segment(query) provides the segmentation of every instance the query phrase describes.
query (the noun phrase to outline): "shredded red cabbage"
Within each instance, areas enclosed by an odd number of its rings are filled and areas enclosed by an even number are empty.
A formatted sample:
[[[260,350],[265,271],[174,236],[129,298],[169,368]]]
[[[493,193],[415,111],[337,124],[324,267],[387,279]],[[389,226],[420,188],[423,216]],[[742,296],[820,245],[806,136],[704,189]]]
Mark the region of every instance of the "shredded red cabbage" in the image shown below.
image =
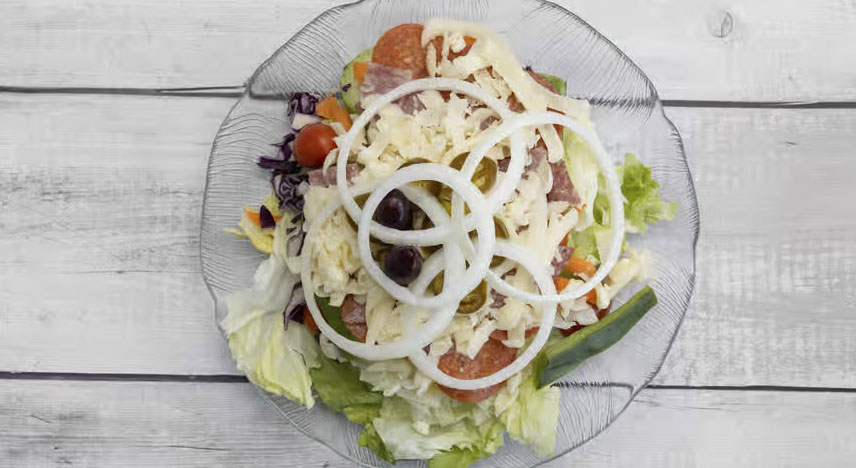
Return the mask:
[[[260,216],[260,228],[271,228],[275,227],[276,222],[274,216],[270,211],[265,205],[261,205],[259,212]]]
[[[293,115],[298,112],[305,114],[315,114],[315,107],[319,99],[319,97],[311,93],[305,92],[297,92],[292,93],[288,101],[288,115]]]
[[[275,170],[272,179],[272,186],[276,196],[280,202],[280,206],[288,208],[293,211],[302,215],[304,204],[303,196],[299,192],[298,188],[300,184],[307,180],[308,176],[304,174],[289,173],[281,170]]]
[[[284,329],[288,329],[289,320],[293,320],[299,323],[303,323],[303,309],[306,305],[302,283],[297,283],[293,288],[290,299],[283,312]]]

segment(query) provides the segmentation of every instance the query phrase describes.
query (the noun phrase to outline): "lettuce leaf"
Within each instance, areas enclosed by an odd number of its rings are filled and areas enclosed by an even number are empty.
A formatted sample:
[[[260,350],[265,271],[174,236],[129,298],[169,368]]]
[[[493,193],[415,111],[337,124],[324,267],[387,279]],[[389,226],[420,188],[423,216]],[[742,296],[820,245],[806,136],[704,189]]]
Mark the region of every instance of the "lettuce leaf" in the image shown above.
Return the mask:
[[[270,257],[261,263],[254,274],[253,285],[251,289],[233,294],[225,298],[228,312],[221,324],[229,339],[229,346],[238,368],[256,385],[271,393],[283,395],[310,408],[314,405],[308,368],[318,365],[319,346],[303,325],[293,322],[286,331],[283,322],[282,312],[288,301],[296,280],[282,261],[274,257]]]
[[[594,210],[595,200],[598,194],[599,176],[600,170],[596,160],[584,140],[572,132],[566,130],[561,133],[565,152],[564,161],[575,189],[579,195],[583,207],[578,225],[581,229],[589,226],[594,220]]]
[[[485,443],[480,446],[473,446],[469,448],[464,448],[456,447],[450,450],[443,451],[431,458],[428,462],[428,468],[465,468],[474,463],[479,459],[487,457],[497,450],[503,444],[503,434],[505,429],[502,424],[495,422],[489,426],[484,438]]]
[[[359,370],[348,363],[342,363],[323,357],[319,357],[320,364],[317,368],[311,369],[310,373],[317,393],[326,405],[339,412],[344,412],[346,408],[358,406],[375,406],[379,414],[383,398],[381,393],[372,391],[369,385],[359,379]],[[360,421],[365,420],[361,413]],[[364,411],[368,408],[364,408],[359,411]]]
[[[542,77],[548,81],[556,90],[558,94],[564,96],[567,91],[567,82],[563,79],[557,76],[545,73],[537,73]]]
[[[376,430],[373,424],[367,424],[364,430],[361,434],[358,440],[359,445],[370,449],[379,457],[392,464],[395,464],[396,460],[386,446]]]
[[[391,463],[395,463],[395,459],[384,443],[373,424],[373,420],[379,417],[384,398],[382,394],[371,390],[370,386],[359,379],[360,370],[348,363],[341,363],[327,358],[322,355],[319,359],[319,367],[309,370],[316,391],[323,402],[332,409],[344,413],[349,420],[358,424],[364,425],[364,429],[358,440],[359,445],[370,449],[381,458]]]
[[[645,233],[648,228],[648,224],[652,224],[662,220],[669,220],[674,218],[677,210],[677,202],[668,203],[662,200],[657,191],[659,184],[652,178],[651,169],[645,166],[635,155],[628,153],[625,157],[625,165],[619,169],[619,175],[622,182],[621,190],[626,200],[624,206],[628,232],[639,233]]]
[[[396,458],[417,459],[429,459],[444,452],[457,449],[472,450],[482,456],[486,456],[496,451],[503,443],[503,425],[497,418],[490,418],[486,423],[478,424],[470,418],[464,418],[454,423],[446,425],[431,425],[417,430],[413,423],[411,404],[397,397],[385,399],[380,417],[373,421],[374,427],[389,449]],[[462,406],[460,410],[467,411]]]
[[[229,346],[238,368],[245,373],[251,382],[270,393],[282,395],[309,408],[313,407],[315,402],[311,392],[311,382],[308,366],[313,364],[311,356],[318,356],[317,344],[302,324],[292,323],[288,330],[284,329],[281,313],[268,313],[249,322],[235,332],[229,334]],[[297,351],[291,346],[297,343],[308,348],[303,352]]]
[[[555,448],[555,441],[558,421],[560,392],[558,388],[552,387],[537,388],[539,384],[536,380],[537,372],[533,372],[521,382],[517,399],[514,404],[499,416],[510,436],[515,440],[532,445],[538,454],[544,456],[552,454]]]

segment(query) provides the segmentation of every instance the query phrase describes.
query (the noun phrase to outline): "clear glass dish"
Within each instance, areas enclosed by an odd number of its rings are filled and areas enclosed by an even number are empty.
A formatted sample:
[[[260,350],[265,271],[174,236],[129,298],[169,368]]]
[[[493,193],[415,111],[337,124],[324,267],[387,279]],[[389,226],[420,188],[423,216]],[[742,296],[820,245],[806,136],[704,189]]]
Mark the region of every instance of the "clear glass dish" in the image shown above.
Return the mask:
[[[341,69],[356,54],[372,46],[383,32],[395,25],[441,17],[476,22],[501,33],[523,65],[567,79],[568,95],[589,100],[600,138],[618,163],[626,152],[634,152],[652,169],[664,199],[680,202],[676,220],[655,225],[643,238],[631,238],[631,244],[652,250],[657,264],[651,283],[659,298],[659,304],[616,345],[588,361],[559,382],[562,393],[555,457],[560,457],[607,428],[658,371],[682,322],[693,288],[695,273],[695,248],[699,228],[697,203],[680,136],[672,123],[666,118],[654,87],[641,70],[615,46],[578,17],[560,6],[541,0],[486,0],[464,1],[434,0],[366,0],[328,10],[303,28],[257,69],[247,84],[247,93],[235,104],[219,130],[209,161],[201,230],[201,255],[204,278],[215,300],[218,324],[225,311],[221,303],[226,294],[247,287],[262,256],[246,242],[222,231],[236,223],[243,206],[256,204],[269,191],[268,172],[256,167],[258,156],[275,154],[274,146],[288,129],[283,97],[294,91],[327,92],[337,88]],[[388,465],[356,442],[361,428],[320,404],[309,410],[286,399],[264,394],[297,429],[359,465],[375,467]],[[547,461],[525,445],[507,441],[498,453],[476,466],[509,467],[531,467]],[[398,466],[421,466],[423,462],[400,462]]]

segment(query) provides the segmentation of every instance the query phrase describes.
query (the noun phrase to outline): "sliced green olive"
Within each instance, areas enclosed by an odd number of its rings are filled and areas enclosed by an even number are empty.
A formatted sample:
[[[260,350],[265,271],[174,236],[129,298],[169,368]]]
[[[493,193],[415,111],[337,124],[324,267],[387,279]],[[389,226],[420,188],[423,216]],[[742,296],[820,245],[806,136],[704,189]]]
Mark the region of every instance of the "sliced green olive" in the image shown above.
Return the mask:
[[[457,311],[460,314],[469,314],[477,311],[483,307],[487,300],[489,291],[486,280],[482,280],[476,288],[469,292],[460,302]],[[439,295],[443,289],[444,273],[440,272],[429,284],[429,288],[435,295]]]

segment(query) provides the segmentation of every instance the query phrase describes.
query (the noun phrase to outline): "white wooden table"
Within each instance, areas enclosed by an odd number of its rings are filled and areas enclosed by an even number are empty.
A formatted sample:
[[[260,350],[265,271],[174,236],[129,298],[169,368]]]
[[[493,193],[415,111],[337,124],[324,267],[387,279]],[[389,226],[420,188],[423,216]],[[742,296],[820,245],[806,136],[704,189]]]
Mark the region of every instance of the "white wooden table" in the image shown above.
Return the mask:
[[[212,303],[200,277],[198,238],[205,163],[218,126],[253,69],[300,27],[337,0],[163,0],[5,0],[0,3],[0,466],[187,467],[348,466],[334,453],[300,435],[266,405],[236,371],[212,318]],[[611,39],[650,75],[683,137],[699,197],[702,231],[698,247],[698,280],[695,296],[675,346],[654,383],[605,434],[549,466],[688,467],[838,467],[856,464],[856,201],[856,3],[852,0],[660,0],[655,2],[566,0],[561,2]]]

